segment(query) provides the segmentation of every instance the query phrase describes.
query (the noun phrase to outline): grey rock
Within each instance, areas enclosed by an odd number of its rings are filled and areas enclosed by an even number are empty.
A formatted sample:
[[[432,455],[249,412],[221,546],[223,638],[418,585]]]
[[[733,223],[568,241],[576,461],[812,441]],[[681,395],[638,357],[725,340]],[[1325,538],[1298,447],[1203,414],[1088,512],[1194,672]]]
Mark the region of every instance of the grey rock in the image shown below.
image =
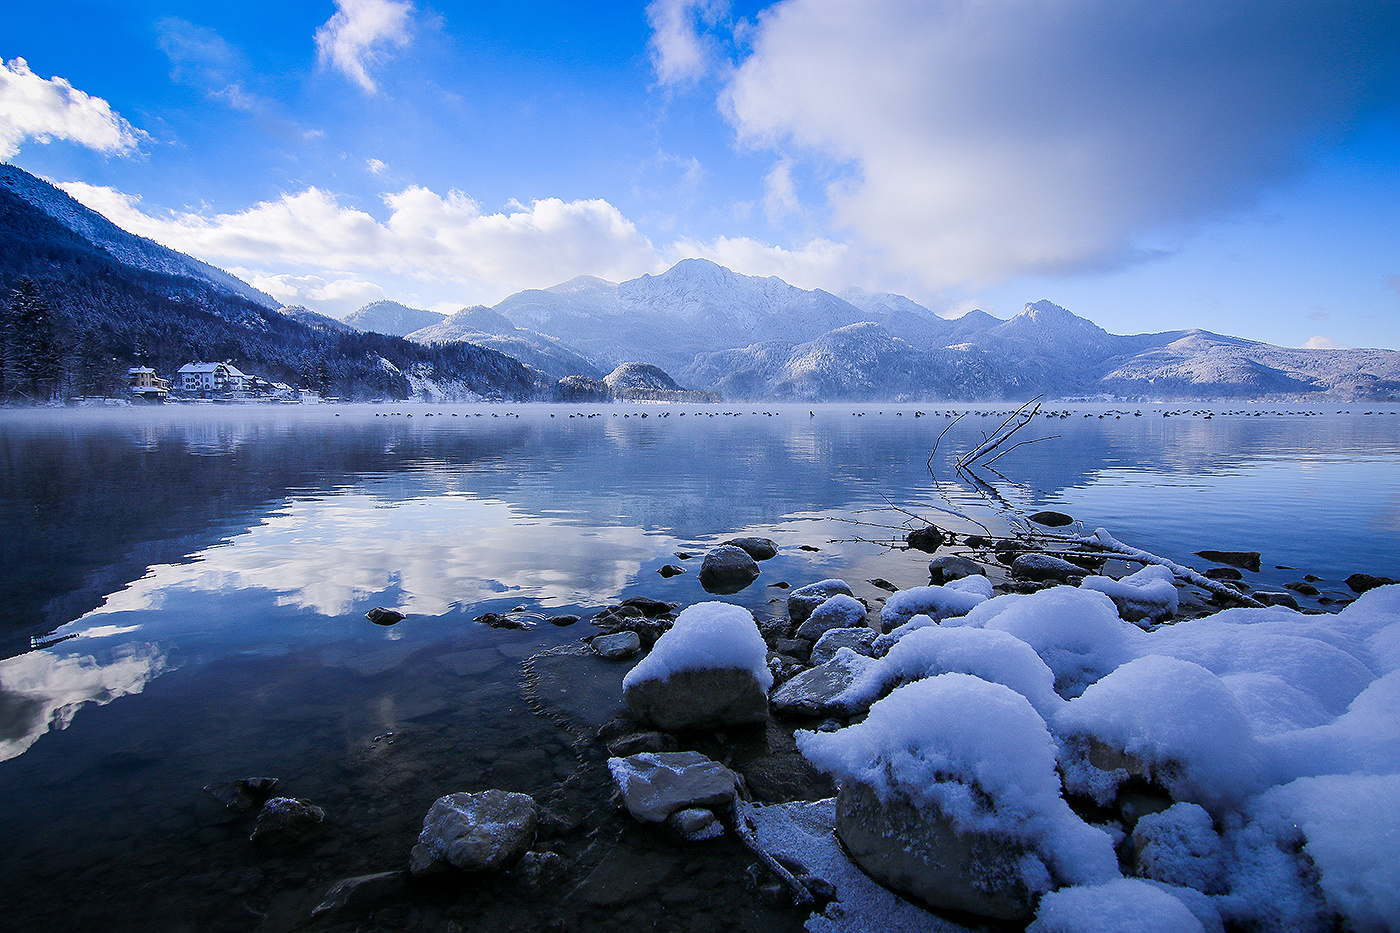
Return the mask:
[[[686,572],[683,568],[673,564],[666,564],[657,571],[664,577],[669,577],[682,574]]]
[[[1301,607],[1293,593],[1266,591],[1254,591],[1251,595],[1257,601],[1265,605],[1280,606],[1297,610]]]
[[[803,638],[778,638],[773,641],[774,650],[800,661],[807,662],[813,642]]]
[[[646,752],[669,752],[679,749],[675,737],[662,732],[650,731],[620,736],[607,742],[607,747],[611,755],[617,757],[626,757]]]
[[[710,668],[675,672],[665,680],[646,680],[630,684],[624,689],[624,699],[629,710],[638,720],[669,732],[695,729],[714,730],[731,726],[765,721],[769,715],[767,694],[750,670],[735,668]]]
[[[1070,562],[1054,556],[1038,553],[1028,553],[1017,556],[1012,564],[1013,575],[1043,582],[1067,582],[1076,577],[1082,578],[1085,574],[1084,569]]]
[[[956,555],[945,555],[932,559],[929,564],[929,571],[932,585],[941,585],[954,580],[975,575],[986,575],[985,568],[980,564],[967,558]]]
[[[590,643],[592,650],[601,657],[607,659],[624,659],[636,655],[641,649],[641,640],[638,634],[632,631],[621,631],[616,633],[596,636]]]
[[[812,717],[834,714],[845,714],[851,711],[851,705],[840,696],[851,684],[875,660],[850,652],[838,652],[830,661],[796,675],[774,691],[770,701],[774,709],[784,714]]]
[[[675,812],[696,808],[711,810],[731,808],[737,798],[737,778],[733,772],[697,751],[646,753],[625,758],[609,758],[608,767],[628,811],[635,819],[645,822],[664,822]]]
[[[731,539],[722,543],[739,547],[746,551],[755,561],[763,561],[775,557],[778,552],[778,547],[776,543],[767,537],[748,536]]]
[[[674,603],[670,603],[641,596],[634,596],[623,600],[619,605],[623,607],[631,607],[637,609],[647,618],[656,618],[667,614],[678,606]]]
[[[873,656],[873,646],[878,635],[874,630],[864,626],[832,629],[823,634],[812,647],[809,658],[812,665],[821,665],[831,660],[841,648],[848,648],[860,655]]]
[[[549,617],[549,621],[555,626],[564,627],[577,623],[580,619],[579,615],[567,614],[562,614]]]
[[[754,559],[742,548],[732,545],[720,545],[705,555],[700,574],[700,584],[707,592],[724,595],[736,593],[744,589],[759,576],[760,571]]]
[[[370,910],[384,901],[397,896],[405,889],[406,875],[401,871],[392,871],[346,878],[336,882],[329,888],[323,899],[312,911],[312,918],[360,913]]]
[[[286,797],[274,797],[266,801],[260,810],[250,841],[275,851],[285,851],[302,846],[318,836],[322,831],[326,815],[324,810],[306,800]]]
[[[466,871],[489,870],[498,868],[522,855],[534,842],[540,810],[529,795],[490,790],[479,793],[457,793],[440,797],[433,805],[426,817],[411,859],[411,869],[414,874],[423,874],[436,862],[443,862]]]
[[[1024,921],[1031,918],[1040,889],[1029,886],[1027,879],[1038,874],[1048,878],[1049,871],[1028,871],[1028,864],[1041,860],[1022,840],[962,829],[936,807],[917,807],[898,791],[883,798],[867,784],[850,780],[843,782],[837,800],[836,831],[853,861],[873,878],[936,909],[958,911],[1001,920]]]
[[[814,642],[831,629],[856,627],[865,624],[867,611],[866,606],[852,596],[836,593],[813,610],[806,620],[797,628],[796,637]]]
[[[1061,527],[1073,524],[1074,520],[1071,516],[1057,511],[1045,510],[1027,516],[1029,521],[1048,527]]]
[[[840,594],[850,596],[854,595],[850,588],[844,581],[837,579],[828,579],[804,586],[792,591],[787,597],[787,605],[790,621],[795,627],[805,622],[814,610],[832,596]]]

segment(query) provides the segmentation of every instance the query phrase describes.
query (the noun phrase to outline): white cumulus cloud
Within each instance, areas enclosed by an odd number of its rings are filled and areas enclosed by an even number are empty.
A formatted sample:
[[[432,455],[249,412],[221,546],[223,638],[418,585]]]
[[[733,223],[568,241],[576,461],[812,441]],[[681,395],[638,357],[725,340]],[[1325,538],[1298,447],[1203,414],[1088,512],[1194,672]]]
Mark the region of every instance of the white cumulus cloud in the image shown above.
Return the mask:
[[[0,160],[16,156],[25,141],[47,143],[54,139],[63,139],[104,153],[127,154],[135,151],[146,135],[115,112],[107,101],[87,94],[64,79],[56,76],[46,80],[35,74],[24,58],[16,58],[6,63],[0,63]]]
[[[357,83],[367,93],[377,93],[377,86],[368,71],[387,57],[389,48],[401,48],[408,44],[413,4],[404,0],[336,0],[337,12],[315,32],[319,61],[340,71]]]
[[[346,270],[337,274],[315,273],[327,281],[367,281],[378,272],[423,282],[454,282],[471,296],[501,296],[523,288],[548,286],[585,273],[618,280],[659,270],[657,253],[649,240],[614,206],[603,200],[544,199],[491,212],[457,190],[444,196],[419,186],[384,195],[385,219],[343,204],[335,194],[314,187],[257,204],[238,213],[147,213],[137,199],[110,188],[68,182],[62,189],[125,229],[218,265],[232,265],[270,278],[295,273],[268,291],[281,299],[285,295],[306,298],[324,284],[295,278],[306,270]]]
[[[831,223],[887,257],[894,269],[919,269],[929,288],[998,281],[1015,274],[1055,272],[1121,263],[1135,256],[1142,237],[1177,230],[1250,204],[1262,191],[1300,169],[1310,155],[1369,116],[1395,106],[1400,74],[1400,6],[1368,0],[1292,0],[1276,5],[1243,0],[1190,0],[1165,4],[1137,4],[1111,0],[1005,0],[991,4],[955,0],[784,0],[765,11],[749,33],[751,51],[729,78],[721,106],[746,144],[817,163],[838,180],[827,189]]]

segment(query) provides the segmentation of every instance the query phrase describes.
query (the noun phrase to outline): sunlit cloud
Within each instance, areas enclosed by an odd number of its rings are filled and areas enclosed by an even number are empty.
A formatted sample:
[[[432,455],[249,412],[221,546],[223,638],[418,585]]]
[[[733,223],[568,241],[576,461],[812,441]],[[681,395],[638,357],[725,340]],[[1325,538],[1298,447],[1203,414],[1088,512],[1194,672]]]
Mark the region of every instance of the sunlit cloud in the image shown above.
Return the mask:
[[[21,145],[26,142],[48,143],[54,139],[66,140],[102,153],[124,155],[134,153],[147,135],[116,113],[106,100],[89,95],[61,77],[43,79],[33,72],[24,58],[16,58],[6,63],[0,63],[0,159],[10,159],[19,153]]]
[[[409,44],[411,19],[414,8],[412,3],[398,0],[336,0],[337,12],[315,32],[315,39],[320,61],[346,75],[368,93],[377,93],[377,86],[368,70],[387,59],[391,48],[401,48]]]
[[[1302,347],[1306,349],[1349,349],[1348,346],[1339,343],[1324,335],[1315,335],[1307,340]]]
[[[424,281],[461,283],[469,292],[506,294],[523,288],[548,286],[584,273],[618,280],[658,270],[658,254],[648,239],[614,206],[603,200],[565,201],[552,197],[491,212],[460,191],[444,196],[418,186],[382,196],[387,215],[383,221],[363,210],[343,205],[334,194],[314,187],[229,214],[167,213],[161,217],[144,211],[140,200],[109,188],[70,182],[59,187],[127,230],[213,263],[260,271],[266,277],[288,276],[289,265],[346,271],[339,275],[316,274],[327,280],[363,281],[378,272]],[[308,286],[292,275],[269,293]]]
[[[1313,154],[1394,100],[1394,62],[1400,58],[1400,7],[1363,0],[1299,0],[1282,13],[1271,5],[1238,0],[1144,6],[1109,0],[966,2],[959,0],[787,0],[767,9],[749,33],[751,50],[728,81],[721,104],[744,144],[819,164],[832,182],[826,198],[832,229],[882,255],[891,269],[919,270],[928,288],[999,281],[1013,275],[1113,267],[1142,257],[1138,239],[1153,233],[1182,236],[1195,224],[1250,205],[1264,190],[1296,174]]]

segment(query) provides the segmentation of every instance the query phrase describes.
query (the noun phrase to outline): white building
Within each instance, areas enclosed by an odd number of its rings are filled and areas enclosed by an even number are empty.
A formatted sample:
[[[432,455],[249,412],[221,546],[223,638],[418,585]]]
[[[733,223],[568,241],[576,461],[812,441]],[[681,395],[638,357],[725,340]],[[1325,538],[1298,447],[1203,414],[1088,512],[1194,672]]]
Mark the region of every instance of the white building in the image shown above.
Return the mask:
[[[197,362],[183,365],[178,372],[182,392],[239,392],[247,389],[248,377],[229,362],[215,363]]]

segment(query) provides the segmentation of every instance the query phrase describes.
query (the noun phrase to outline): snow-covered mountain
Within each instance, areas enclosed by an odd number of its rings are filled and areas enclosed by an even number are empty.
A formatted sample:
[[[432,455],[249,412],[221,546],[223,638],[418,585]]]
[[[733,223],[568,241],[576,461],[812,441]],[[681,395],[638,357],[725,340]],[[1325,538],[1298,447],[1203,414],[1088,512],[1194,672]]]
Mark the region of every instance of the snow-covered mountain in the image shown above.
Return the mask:
[[[443,322],[448,316],[437,312],[408,307],[398,302],[387,300],[381,300],[367,304],[343,318],[344,323],[357,330],[396,336],[405,336],[415,331]]]
[[[124,230],[54,186],[14,166],[0,163],[0,184],[23,200],[36,207],[73,232],[106,251],[122,264],[148,272],[198,280],[226,293],[247,299],[265,308],[276,310],[281,306],[278,301],[223,270]]]
[[[462,310],[432,325],[408,334],[408,339],[424,344],[439,344],[463,341],[490,348],[519,360],[553,381],[572,375],[596,378],[603,376],[603,370],[564,342],[534,331],[515,327],[504,315],[483,306],[473,306]]]

